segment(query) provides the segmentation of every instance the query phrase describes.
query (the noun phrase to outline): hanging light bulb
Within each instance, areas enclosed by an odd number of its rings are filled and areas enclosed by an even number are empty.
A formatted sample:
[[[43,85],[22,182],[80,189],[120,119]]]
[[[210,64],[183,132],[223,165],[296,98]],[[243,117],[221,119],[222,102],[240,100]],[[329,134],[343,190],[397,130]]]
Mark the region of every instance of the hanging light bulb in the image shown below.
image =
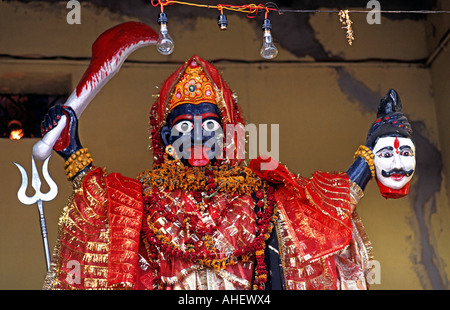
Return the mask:
[[[222,13],[221,13],[218,18],[218,25],[221,30],[227,30],[228,22],[226,17],[227,16]]]
[[[261,48],[260,53],[261,57],[265,58],[266,59],[271,59],[276,57],[278,53],[278,51],[276,47],[273,43],[273,39],[271,34],[271,30],[272,26],[269,19],[266,18],[263,23],[262,28],[264,30],[263,39],[263,44]]]
[[[169,34],[168,32],[167,25],[168,19],[166,14],[162,12],[159,15],[158,19],[158,23],[160,26],[160,31],[157,43],[157,51],[164,55],[169,55],[173,52],[174,48],[174,44],[173,40]]]

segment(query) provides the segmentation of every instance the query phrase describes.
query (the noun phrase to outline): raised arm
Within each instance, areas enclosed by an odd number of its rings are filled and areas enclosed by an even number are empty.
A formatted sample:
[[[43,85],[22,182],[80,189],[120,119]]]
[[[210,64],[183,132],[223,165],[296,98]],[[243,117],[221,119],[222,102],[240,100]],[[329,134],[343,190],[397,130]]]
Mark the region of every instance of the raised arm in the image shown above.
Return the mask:
[[[349,178],[363,190],[371,179],[376,179],[382,195],[386,198],[398,198],[402,197],[408,193],[409,183],[414,172],[415,166],[415,147],[412,135],[412,129],[406,117],[402,112],[402,106],[400,98],[395,90],[391,89],[381,100],[377,114],[377,119],[372,123],[367,136],[365,144],[360,146],[356,152],[354,161],[347,171]]]
[[[75,89],[66,101],[65,106],[72,108],[75,113],[76,117],[80,117],[87,106],[110,79],[118,73],[122,65],[129,55],[139,48],[157,43],[158,36],[155,31],[144,23],[136,22],[126,22],[109,29],[100,35],[94,43],[92,47],[92,58],[90,63],[83,76]],[[44,160],[50,155],[57,140],[62,141],[59,138],[63,129],[66,125],[66,116],[60,115],[59,125],[55,125],[49,124],[51,129],[46,132],[42,139],[37,142],[33,147],[33,156],[39,160]]]
[[[78,120],[73,109],[67,106],[57,105],[51,108],[50,108],[41,125],[42,134],[44,135],[57,125],[64,115],[66,116],[65,126],[60,136],[56,142],[53,148],[65,161],[65,168],[68,179],[71,180],[83,172],[87,170],[92,166],[93,160],[87,148],[83,148],[78,135]]]

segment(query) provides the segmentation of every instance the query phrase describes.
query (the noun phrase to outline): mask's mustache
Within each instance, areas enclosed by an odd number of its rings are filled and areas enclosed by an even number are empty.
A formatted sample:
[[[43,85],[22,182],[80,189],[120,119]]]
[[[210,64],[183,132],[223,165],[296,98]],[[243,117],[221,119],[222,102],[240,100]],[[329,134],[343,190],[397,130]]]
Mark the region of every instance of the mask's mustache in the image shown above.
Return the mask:
[[[407,171],[403,169],[393,169],[389,171],[382,170],[381,172],[383,177],[390,177],[391,175],[398,174],[402,174],[407,176],[408,177],[412,175],[414,171],[413,169]]]

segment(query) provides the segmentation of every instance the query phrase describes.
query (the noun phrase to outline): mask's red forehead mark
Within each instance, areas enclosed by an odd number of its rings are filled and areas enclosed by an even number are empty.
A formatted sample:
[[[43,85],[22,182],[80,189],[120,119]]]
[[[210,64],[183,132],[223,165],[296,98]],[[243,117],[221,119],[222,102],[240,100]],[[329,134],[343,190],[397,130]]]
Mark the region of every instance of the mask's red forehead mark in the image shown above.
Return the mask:
[[[395,151],[398,155],[399,153],[399,146],[400,144],[398,138],[396,137],[394,141],[394,145]]]

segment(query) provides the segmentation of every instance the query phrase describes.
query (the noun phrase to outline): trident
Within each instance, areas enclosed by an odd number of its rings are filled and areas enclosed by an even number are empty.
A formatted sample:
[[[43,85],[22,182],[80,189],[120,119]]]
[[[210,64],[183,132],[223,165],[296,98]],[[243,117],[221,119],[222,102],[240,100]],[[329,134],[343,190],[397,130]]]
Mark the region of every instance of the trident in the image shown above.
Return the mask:
[[[14,163],[20,170],[22,177],[22,183],[17,194],[19,201],[26,205],[37,203],[41,233],[43,241],[47,270],[50,268],[50,256],[48,243],[46,223],[42,201],[51,201],[56,197],[58,190],[56,183],[51,178],[48,171],[48,163],[50,156],[44,161],[42,168],[42,175],[50,188],[48,192],[44,194],[40,191],[41,185],[41,181],[35,164],[34,157],[32,157],[32,186],[36,192],[34,196],[30,197],[26,196],[26,190],[28,186],[28,177],[24,168],[15,162]]]

